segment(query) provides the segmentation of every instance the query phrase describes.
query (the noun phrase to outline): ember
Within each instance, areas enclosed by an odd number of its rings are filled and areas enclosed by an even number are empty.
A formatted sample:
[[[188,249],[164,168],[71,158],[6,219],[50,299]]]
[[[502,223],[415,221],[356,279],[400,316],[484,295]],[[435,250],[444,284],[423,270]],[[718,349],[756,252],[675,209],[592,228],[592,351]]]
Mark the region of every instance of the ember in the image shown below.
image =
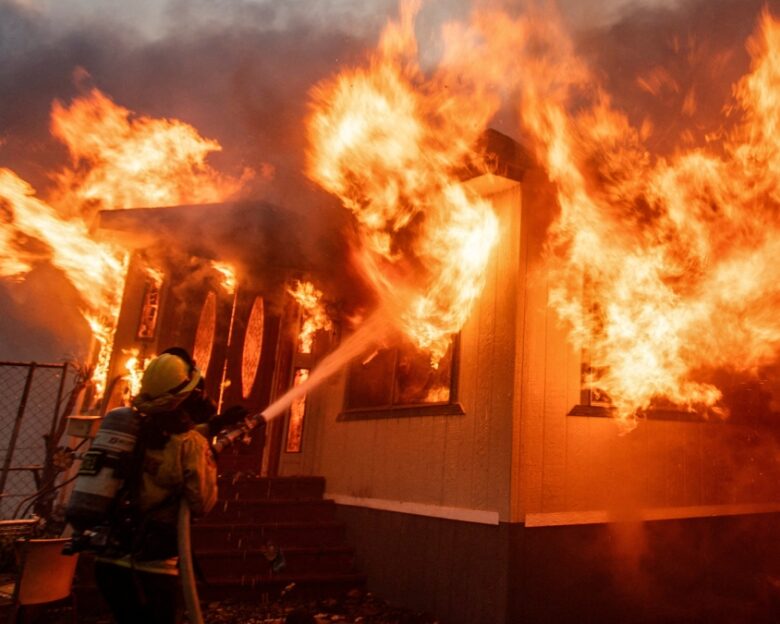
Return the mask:
[[[125,365],[126,374],[124,378],[128,384],[129,397],[135,397],[140,391],[143,372],[153,357],[152,356],[141,359],[139,349],[134,348],[130,349],[123,349],[123,353],[128,356]]]
[[[219,261],[212,261],[211,264],[212,268],[220,274],[222,287],[228,295],[234,295],[237,288],[237,279],[234,267],[228,263]]]

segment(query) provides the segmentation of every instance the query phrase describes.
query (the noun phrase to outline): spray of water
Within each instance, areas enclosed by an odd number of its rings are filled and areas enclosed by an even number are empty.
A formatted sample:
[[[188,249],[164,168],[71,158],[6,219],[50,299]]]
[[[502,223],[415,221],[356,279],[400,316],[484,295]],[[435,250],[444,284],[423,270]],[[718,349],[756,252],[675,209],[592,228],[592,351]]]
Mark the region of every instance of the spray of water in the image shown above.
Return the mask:
[[[352,360],[362,354],[371,346],[382,340],[391,328],[391,324],[385,311],[379,310],[370,317],[351,335],[342,342],[339,347],[325,357],[314,369],[304,383],[293,387],[272,403],[261,413],[248,418],[243,427],[220,434],[214,442],[213,447],[217,453],[244,436],[264,420],[267,422],[284,413],[296,399],[308,393],[341,369]]]
[[[294,387],[267,407],[262,413],[266,420],[272,420],[281,414],[298,398],[309,392],[338,371],[372,345],[381,340],[386,334],[390,325],[382,311],[375,313],[360,326],[354,333],[341,343],[339,347],[325,357],[314,369],[304,383]]]

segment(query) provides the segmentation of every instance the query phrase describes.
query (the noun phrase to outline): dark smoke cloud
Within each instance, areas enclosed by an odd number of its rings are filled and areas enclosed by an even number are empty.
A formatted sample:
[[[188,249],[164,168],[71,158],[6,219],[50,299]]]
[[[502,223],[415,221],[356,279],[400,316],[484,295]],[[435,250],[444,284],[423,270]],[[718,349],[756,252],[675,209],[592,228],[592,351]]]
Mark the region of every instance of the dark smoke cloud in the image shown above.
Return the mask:
[[[307,111],[307,94],[310,87],[342,64],[356,64],[380,27],[376,16],[324,22],[319,11],[280,9],[280,3],[229,2],[225,3],[173,1],[159,10],[166,23],[161,36],[151,36],[146,25],[114,22],[103,14],[89,21],[55,24],[49,15],[11,2],[0,2],[0,167],[9,167],[45,196],[51,173],[69,162],[65,148],[49,136],[49,118],[52,100],[68,101],[95,85],[117,102],[143,116],[178,118],[196,127],[202,136],[220,141],[223,151],[210,157],[212,166],[227,173],[239,174],[244,167],[257,169],[268,163],[275,173],[270,181],[260,176],[247,194],[305,215],[311,239],[333,238],[324,251],[326,263],[345,263],[344,244],[339,229],[345,222],[340,207],[303,176],[305,146],[304,121]],[[6,314],[0,334],[0,350],[26,359],[51,347],[51,359],[80,348],[84,331],[71,332],[45,319],[37,319],[36,333],[27,332],[29,355],[16,337],[23,314]],[[29,280],[41,280],[44,274],[34,273],[25,284],[0,285],[3,308],[9,311],[34,299],[38,286]],[[44,275],[53,294],[65,287],[62,278],[50,271]]]
[[[394,0],[364,4],[338,1],[304,2],[174,0],[167,2],[103,3],[0,0],[0,165],[11,168],[44,194],[52,173],[68,161],[65,148],[50,137],[48,127],[52,100],[68,101],[94,84],[122,105],[144,116],[179,118],[197,128],[203,136],[219,140],[224,149],[210,158],[213,167],[232,174],[269,163],[276,173],[271,181],[259,178],[250,195],[308,216],[314,236],[346,221],[338,206],[302,175],[305,149],[304,123],[309,88],[339,68],[362,62],[366,49],[372,48],[386,19],[398,12]],[[694,84],[698,110],[705,118],[716,117],[729,93],[729,85],[748,65],[743,41],[753,28],[761,5],[757,0],[690,1],[675,9],[658,9],[648,0],[627,9],[615,24],[580,35],[580,48],[601,72],[618,105],[626,110],[639,125],[646,116],[654,123],[651,138],[659,148],[669,149],[689,120],[681,115],[681,93],[665,92],[657,99],[637,87],[637,77],[660,65],[669,66],[680,85]],[[469,4],[460,0],[448,0],[423,8],[418,29],[422,57],[431,58],[438,23],[448,18],[465,16]],[[499,130],[516,135],[517,125],[509,103],[494,124]],[[718,80],[713,80],[708,57],[725,46],[730,52],[718,68]],[[0,349],[14,330],[0,328]],[[13,286],[17,300],[28,287],[23,284]],[[519,2],[500,2],[515,12],[521,10]],[[691,40],[697,42],[698,56],[689,53]],[[7,289],[2,292],[7,308],[12,300]],[[344,245],[338,238],[328,253]],[[589,13],[577,2],[577,15]],[[89,77],[73,79],[83,69]]]
[[[662,154],[673,152],[677,148],[705,145],[705,134],[724,131],[724,124],[734,121],[723,111],[731,102],[732,86],[750,69],[746,41],[755,30],[763,7],[780,15],[780,2],[772,0],[691,0],[672,8],[651,8],[639,5],[623,13],[620,19],[608,28],[583,34],[580,39],[580,51],[591,60],[618,108],[626,112],[636,128],[648,121],[653,127],[647,143],[651,151]]]

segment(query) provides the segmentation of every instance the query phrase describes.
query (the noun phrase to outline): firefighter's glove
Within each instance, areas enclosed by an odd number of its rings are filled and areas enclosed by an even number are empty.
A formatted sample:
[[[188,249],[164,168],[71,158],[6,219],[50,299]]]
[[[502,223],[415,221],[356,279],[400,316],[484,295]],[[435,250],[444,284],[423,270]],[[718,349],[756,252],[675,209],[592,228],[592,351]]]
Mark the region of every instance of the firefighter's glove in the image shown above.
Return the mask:
[[[248,411],[243,407],[238,404],[227,409],[222,413],[209,420],[209,432],[211,436],[215,435],[220,431],[244,421],[248,415]]]

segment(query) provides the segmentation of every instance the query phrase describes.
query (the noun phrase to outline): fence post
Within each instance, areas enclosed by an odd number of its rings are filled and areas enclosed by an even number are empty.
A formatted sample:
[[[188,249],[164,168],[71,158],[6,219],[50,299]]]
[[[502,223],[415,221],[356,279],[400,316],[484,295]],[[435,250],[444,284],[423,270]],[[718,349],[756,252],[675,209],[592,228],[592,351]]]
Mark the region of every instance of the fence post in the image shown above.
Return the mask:
[[[29,369],[13,429],[0,476],[0,496],[4,495],[7,478],[16,444],[29,395],[36,363],[32,362],[29,366]]]
[[[52,439],[55,437],[61,417],[64,418],[67,416],[64,412],[61,416],[60,412],[62,405],[63,395],[68,369],[68,363],[64,362],[61,368],[61,376],[56,399],[50,434],[53,443],[59,441]]]

